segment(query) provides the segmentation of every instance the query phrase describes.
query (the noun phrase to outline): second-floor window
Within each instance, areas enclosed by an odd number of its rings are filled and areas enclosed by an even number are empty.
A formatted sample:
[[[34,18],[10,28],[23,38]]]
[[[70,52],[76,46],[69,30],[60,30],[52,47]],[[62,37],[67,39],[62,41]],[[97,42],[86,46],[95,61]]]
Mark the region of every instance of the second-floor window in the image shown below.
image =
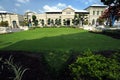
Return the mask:
[[[93,15],[95,15],[95,11],[93,11]]]
[[[97,11],[97,15],[99,15],[99,11]]]
[[[101,11],[101,14],[103,14],[103,11]]]

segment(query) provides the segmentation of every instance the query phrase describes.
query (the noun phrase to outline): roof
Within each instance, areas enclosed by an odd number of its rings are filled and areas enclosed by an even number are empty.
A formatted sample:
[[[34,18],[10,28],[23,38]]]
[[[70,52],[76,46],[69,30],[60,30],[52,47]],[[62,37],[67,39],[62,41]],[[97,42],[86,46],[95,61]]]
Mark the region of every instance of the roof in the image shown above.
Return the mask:
[[[90,13],[86,10],[76,10],[75,12],[87,13]]]
[[[92,7],[106,7],[106,5],[97,4],[93,4],[93,5],[90,6]]]
[[[90,7],[85,8],[85,10],[91,7],[107,7],[107,5],[98,4],[94,4],[92,5],[88,6]]]
[[[45,11],[48,12],[62,12],[62,10],[57,10],[55,11]]]
[[[13,14],[7,11],[0,11],[0,14]]]
[[[9,13],[6,11],[0,11],[0,13]]]

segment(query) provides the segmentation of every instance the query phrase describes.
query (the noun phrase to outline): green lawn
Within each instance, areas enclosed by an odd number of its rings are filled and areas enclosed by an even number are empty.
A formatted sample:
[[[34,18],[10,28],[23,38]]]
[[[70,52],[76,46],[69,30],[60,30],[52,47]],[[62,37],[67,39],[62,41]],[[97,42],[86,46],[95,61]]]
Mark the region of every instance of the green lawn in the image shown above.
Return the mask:
[[[17,50],[34,51],[38,52],[42,50],[63,50],[67,51],[72,49],[81,51],[86,49],[97,50],[103,50],[116,49],[120,49],[120,40],[118,39],[114,39],[110,37],[98,34],[96,34],[90,33],[84,30],[69,28],[41,28],[37,29],[27,31],[21,32],[20,32],[9,34],[0,35],[0,49],[5,50]]]
[[[71,54],[70,50],[81,51],[79,52],[86,50],[86,49],[90,49],[94,51],[105,50],[115,50],[120,49],[120,41],[119,39],[115,39],[107,36],[98,34],[90,33],[87,31],[79,29],[67,28],[37,28],[37,29],[27,31],[12,33],[10,34],[6,34],[0,35],[0,50],[14,50],[23,51],[40,52],[40,53],[43,52],[45,53],[43,54],[46,60],[51,67],[51,69],[56,70],[54,71],[58,72],[70,57],[71,55]]]

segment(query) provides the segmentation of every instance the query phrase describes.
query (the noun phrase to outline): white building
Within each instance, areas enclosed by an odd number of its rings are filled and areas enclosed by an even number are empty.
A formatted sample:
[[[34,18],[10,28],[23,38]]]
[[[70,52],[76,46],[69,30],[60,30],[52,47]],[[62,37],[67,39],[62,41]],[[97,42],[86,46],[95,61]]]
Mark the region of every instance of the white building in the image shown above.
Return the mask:
[[[21,15],[16,14],[5,11],[0,11],[0,22],[3,21],[7,21],[9,25],[8,27],[15,28],[21,27],[20,26],[21,22],[25,21],[24,20],[23,16]]]
[[[89,24],[94,24],[92,25],[96,24],[96,21],[103,12],[107,6],[103,5],[93,4],[95,5],[92,5],[88,7],[84,10],[77,10],[77,11],[69,7],[68,7],[63,10],[59,11],[48,11],[42,14],[41,14],[30,12],[25,13],[24,17],[23,15],[21,15],[10,13],[6,11],[0,11],[0,22],[3,21],[8,21],[9,25],[9,26],[13,28],[22,26],[22,22],[23,24],[25,20],[30,21],[31,21],[31,22],[33,26],[32,20],[32,16],[35,15],[38,21],[38,26],[49,26],[56,25],[56,21],[60,21],[60,26],[70,26],[74,25],[73,22],[74,17],[75,19],[75,15],[81,15],[80,19],[79,20],[79,24],[82,24],[83,22],[81,21],[85,20],[83,21],[88,21]],[[48,20],[51,20],[52,24],[48,22],[50,21]],[[80,26],[82,25],[78,25]]]
[[[88,19],[89,23],[93,25],[96,24],[97,20],[101,15],[107,7],[106,5],[105,5],[94,4],[90,6],[85,9],[86,10],[89,12]]]
[[[72,20],[74,19],[75,15],[79,15],[78,14],[82,15],[86,15],[87,16],[82,16],[83,19],[84,17],[84,21],[87,20],[88,20],[88,23],[93,25],[97,23],[96,22],[99,17],[103,13],[107,6],[104,5],[94,4],[90,6],[83,10],[77,10],[77,11],[69,7],[66,8],[66,9],[59,11],[49,11],[42,14],[37,14],[29,12],[31,13],[29,14],[28,15],[28,19],[32,20],[32,15],[35,15],[36,16],[39,23],[39,26],[42,26],[41,22],[42,19],[44,21],[44,25],[43,26],[48,26],[52,24],[49,24],[48,19],[51,19],[54,24],[55,24],[55,20],[58,19],[62,20],[61,21],[61,26],[65,26],[64,21],[66,21],[66,25],[69,26],[70,26],[74,25]]]

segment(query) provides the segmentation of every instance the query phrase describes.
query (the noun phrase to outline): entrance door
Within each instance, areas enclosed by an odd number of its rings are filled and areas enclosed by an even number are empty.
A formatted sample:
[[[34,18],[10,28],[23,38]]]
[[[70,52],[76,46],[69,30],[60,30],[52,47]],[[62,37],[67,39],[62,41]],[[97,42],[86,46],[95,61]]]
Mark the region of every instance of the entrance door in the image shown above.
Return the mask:
[[[13,28],[17,28],[18,27],[16,21],[11,22],[13,23]]]
[[[70,26],[70,19],[67,19],[67,26]]]

